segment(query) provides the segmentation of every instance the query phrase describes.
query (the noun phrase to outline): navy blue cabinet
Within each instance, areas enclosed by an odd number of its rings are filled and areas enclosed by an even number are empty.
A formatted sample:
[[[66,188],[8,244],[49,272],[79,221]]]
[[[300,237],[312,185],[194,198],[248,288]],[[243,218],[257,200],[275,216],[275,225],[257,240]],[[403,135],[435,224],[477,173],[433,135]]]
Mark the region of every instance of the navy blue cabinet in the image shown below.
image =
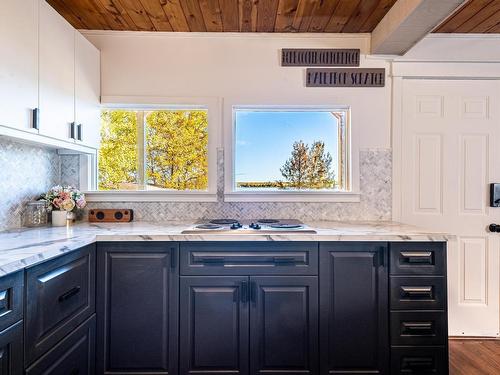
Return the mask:
[[[320,243],[320,352],[321,374],[353,375],[358,374],[387,374],[389,358],[388,296],[387,255],[387,244],[383,243]]]
[[[0,375],[19,375],[23,374],[23,321],[19,321],[19,322],[0,332]]]
[[[178,245],[174,243],[145,242],[135,243],[103,243],[98,245],[97,258],[97,347],[96,369],[98,374],[177,374],[178,350]]]
[[[194,374],[207,375],[216,373],[248,375],[249,327],[249,302],[248,277],[236,276],[223,276],[219,277],[203,276],[193,276],[189,277],[181,277],[180,312],[180,374]]]

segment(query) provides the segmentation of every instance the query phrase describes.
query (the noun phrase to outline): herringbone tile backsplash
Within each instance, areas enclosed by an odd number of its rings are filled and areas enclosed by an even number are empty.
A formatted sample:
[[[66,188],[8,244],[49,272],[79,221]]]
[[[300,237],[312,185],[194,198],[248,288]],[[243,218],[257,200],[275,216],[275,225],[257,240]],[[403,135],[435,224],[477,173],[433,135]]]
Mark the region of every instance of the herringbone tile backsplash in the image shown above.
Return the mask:
[[[0,165],[2,170],[2,174],[0,180],[0,230],[16,228],[21,226],[21,214],[25,204],[29,201],[37,198],[40,194],[45,192],[52,186],[59,183],[60,179],[60,159],[56,151],[12,141],[0,137]]]
[[[223,151],[219,150],[218,165],[218,202],[211,203],[191,202],[128,202],[90,203],[88,208],[121,208],[125,207],[133,209],[137,220],[159,221],[178,220],[195,220],[203,218],[228,217],[237,219],[248,218],[294,218],[305,220],[390,220],[392,196],[391,192],[392,160],[391,151],[386,149],[379,150],[364,150],[360,152],[360,175],[361,201],[357,203],[233,203],[223,202]],[[26,202],[37,197],[52,186],[58,184],[79,185],[79,157],[71,155],[58,155],[56,151],[19,143],[0,138],[0,162],[3,172],[0,182],[0,231],[21,226],[21,212]]]

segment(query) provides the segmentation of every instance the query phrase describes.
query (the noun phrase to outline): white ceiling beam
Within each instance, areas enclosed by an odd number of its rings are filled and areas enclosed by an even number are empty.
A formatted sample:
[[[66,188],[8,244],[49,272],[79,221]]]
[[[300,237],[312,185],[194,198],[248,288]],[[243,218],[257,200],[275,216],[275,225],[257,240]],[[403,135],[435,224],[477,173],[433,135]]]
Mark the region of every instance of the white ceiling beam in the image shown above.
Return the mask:
[[[423,38],[458,8],[468,1],[466,0],[398,0],[376,27],[372,33],[371,44],[372,54],[395,55],[402,55]]]

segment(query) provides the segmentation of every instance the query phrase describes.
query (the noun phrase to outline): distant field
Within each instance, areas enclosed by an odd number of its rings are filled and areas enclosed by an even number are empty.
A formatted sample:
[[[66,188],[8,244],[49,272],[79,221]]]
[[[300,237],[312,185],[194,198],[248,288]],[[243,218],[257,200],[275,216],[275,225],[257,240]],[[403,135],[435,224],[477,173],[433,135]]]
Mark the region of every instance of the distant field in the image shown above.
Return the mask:
[[[296,190],[300,190],[294,187],[292,183],[286,182],[278,182],[274,181],[274,182],[269,181],[267,182],[237,182],[237,188],[244,189],[260,190],[273,189]],[[313,189],[318,189],[318,188],[306,186],[302,190]]]

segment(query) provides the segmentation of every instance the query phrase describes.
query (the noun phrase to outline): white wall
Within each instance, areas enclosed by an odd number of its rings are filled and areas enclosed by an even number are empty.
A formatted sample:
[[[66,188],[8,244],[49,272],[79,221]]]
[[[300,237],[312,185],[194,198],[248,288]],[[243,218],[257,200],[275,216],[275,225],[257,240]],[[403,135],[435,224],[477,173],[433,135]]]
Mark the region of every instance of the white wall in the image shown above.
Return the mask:
[[[352,138],[357,142],[360,149],[390,148],[390,126],[391,82],[388,78],[386,88],[306,88],[304,83],[305,77],[305,68],[280,67],[280,49],[285,48],[360,48],[363,54],[369,52],[369,36],[364,34],[339,36],[303,34],[299,35],[226,34],[107,32],[84,32],[85,36],[101,50],[101,67],[102,83],[101,92],[103,96],[121,96],[220,97],[224,102],[226,124],[230,105],[251,104],[257,105],[282,104],[296,105],[305,104],[317,104],[350,105],[352,109]],[[389,74],[389,64],[383,60],[366,59],[362,56],[361,67],[385,67]]]

